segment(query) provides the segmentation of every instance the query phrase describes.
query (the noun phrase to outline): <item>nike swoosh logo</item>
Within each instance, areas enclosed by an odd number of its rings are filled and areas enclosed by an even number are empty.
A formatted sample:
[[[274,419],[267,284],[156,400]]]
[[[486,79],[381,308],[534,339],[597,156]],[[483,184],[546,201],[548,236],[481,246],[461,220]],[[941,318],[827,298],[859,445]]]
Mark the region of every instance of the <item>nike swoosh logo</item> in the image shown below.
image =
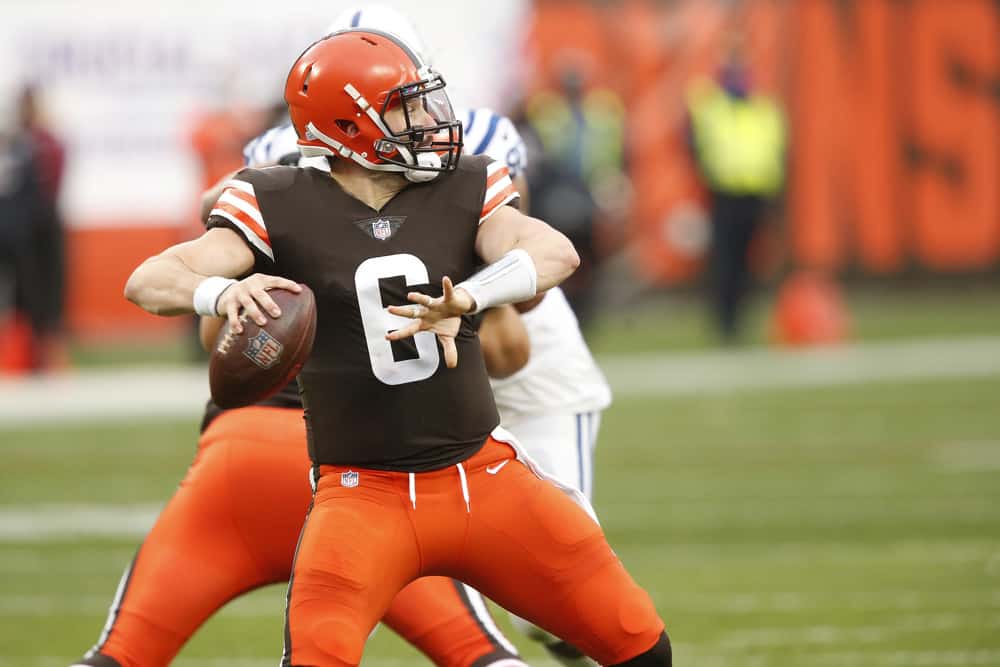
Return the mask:
[[[487,466],[486,471],[488,474],[495,475],[508,463],[510,462],[510,458],[494,466]]]

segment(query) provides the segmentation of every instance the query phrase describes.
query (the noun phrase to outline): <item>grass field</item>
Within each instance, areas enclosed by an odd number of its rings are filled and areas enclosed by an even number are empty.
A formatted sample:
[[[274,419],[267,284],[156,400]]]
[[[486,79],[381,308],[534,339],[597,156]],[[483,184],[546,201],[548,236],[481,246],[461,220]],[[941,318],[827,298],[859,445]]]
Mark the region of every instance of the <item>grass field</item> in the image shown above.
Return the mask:
[[[676,664],[700,666],[1000,666],[1000,376],[980,379],[873,384],[803,390],[761,390],[700,396],[622,399],[606,413],[597,456],[596,505],[613,546],[638,580],[651,592],[675,642]],[[0,528],[10,513],[43,504],[127,505],[158,503],[168,497],[189,462],[196,433],[194,421],[0,430],[4,482],[0,487]],[[0,536],[0,666],[63,667],[95,641],[122,569],[139,541],[139,537]],[[280,651],[283,590],[276,586],[239,599],[214,618],[188,646],[176,664],[191,667],[273,666]],[[370,642],[365,665],[420,664],[420,657],[385,630]],[[546,664],[531,645],[512,635],[535,664]]]
[[[844,297],[851,324],[851,340],[865,341],[981,335],[994,335],[1000,331],[1000,287],[995,283],[950,286],[922,287],[910,289],[887,289],[869,285],[844,288]],[[588,340],[595,355],[648,354],[711,348],[715,343],[704,302],[698,295],[663,292],[644,295],[616,309],[599,313],[588,333]],[[81,367],[138,364],[176,365],[190,360],[194,354],[190,342],[185,340],[165,341],[152,345],[142,340],[74,342],[70,351],[74,364]],[[746,341],[751,344],[767,343],[774,299],[773,291],[761,289],[749,306],[746,321]]]

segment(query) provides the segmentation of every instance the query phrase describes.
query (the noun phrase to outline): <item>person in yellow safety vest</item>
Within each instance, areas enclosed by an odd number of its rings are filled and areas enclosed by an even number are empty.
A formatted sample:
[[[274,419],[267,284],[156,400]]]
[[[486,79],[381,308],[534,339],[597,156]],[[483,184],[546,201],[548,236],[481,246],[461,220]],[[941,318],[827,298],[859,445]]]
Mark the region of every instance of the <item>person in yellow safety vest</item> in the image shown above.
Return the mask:
[[[530,204],[533,215],[548,216],[547,221],[572,241],[581,259],[581,266],[562,287],[581,325],[585,330],[591,318],[597,265],[600,259],[595,247],[594,224],[602,216],[619,214],[606,200],[608,191],[621,191],[625,170],[625,108],[619,96],[607,88],[586,86],[584,72],[568,66],[560,75],[559,89],[539,92],[527,100],[524,109],[522,137],[541,154],[532,156],[530,170]]]
[[[784,115],[775,100],[764,94],[751,92],[748,73],[738,48],[733,48],[716,81],[702,78],[694,81],[688,89],[687,102],[689,116],[690,142],[701,177],[710,196],[712,240],[709,270],[714,314],[722,339],[728,343],[737,342],[740,331],[740,315],[751,281],[748,252],[753,237],[768,204],[781,193],[785,180],[786,130]]]

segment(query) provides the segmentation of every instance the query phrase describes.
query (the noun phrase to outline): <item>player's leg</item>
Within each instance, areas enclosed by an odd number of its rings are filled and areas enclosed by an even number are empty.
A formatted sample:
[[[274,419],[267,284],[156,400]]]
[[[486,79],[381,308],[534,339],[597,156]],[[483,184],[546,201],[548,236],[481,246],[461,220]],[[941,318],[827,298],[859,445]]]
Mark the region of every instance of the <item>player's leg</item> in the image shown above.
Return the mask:
[[[497,627],[482,596],[473,589],[458,581],[444,577],[423,577],[408,585],[396,596],[382,620],[386,625],[424,653],[439,667],[524,667],[516,648]]]
[[[467,465],[472,506],[465,557],[452,572],[509,610],[551,632],[603,664],[669,665],[671,658],[664,627],[647,593],[636,584],[609,546],[598,524],[553,484],[540,479],[515,460],[492,475],[485,470],[513,454],[509,447],[492,441]],[[517,499],[518,511],[511,513],[511,499]]]
[[[307,515],[297,550],[288,589],[282,667],[313,666],[334,667],[359,664],[367,638],[398,592],[420,575],[421,554],[399,485],[399,475],[366,470],[351,473],[322,465],[312,504]]]
[[[252,588],[285,580],[301,521],[290,517],[303,516],[309,500],[304,449],[289,448],[289,437],[303,439],[301,411],[271,408],[249,408],[222,414],[206,431],[199,443],[199,452],[181,485],[163,511],[121,581],[105,627],[96,645],[79,664],[97,667],[153,667],[167,665],[202,623],[226,602]],[[269,540],[275,551],[285,553],[285,566],[276,566],[265,550],[257,553],[240,524],[246,512],[273,511]],[[250,483],[255,493],[238,495],[234,483]],[[255,483],[255,476],[268,482]]]
[[[581,491],[589,500],[592,496],[593,486],[593,458],[601,415],[599,411],[578,413],[556,413],[530,417],[512,422],[504,425],[516,438],[526,453],[546,472],[564,483]],[[525,636],[543,645],[553,659],[568,667],[583,667],[594,664],[580,649],[513,614],[511,618],[512,625]]]

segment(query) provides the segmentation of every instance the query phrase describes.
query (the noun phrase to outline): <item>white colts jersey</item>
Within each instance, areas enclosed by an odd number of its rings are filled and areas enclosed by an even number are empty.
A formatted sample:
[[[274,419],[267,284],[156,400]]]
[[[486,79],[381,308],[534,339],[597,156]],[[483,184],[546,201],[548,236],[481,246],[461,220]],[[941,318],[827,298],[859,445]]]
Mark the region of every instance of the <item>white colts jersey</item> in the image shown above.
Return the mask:
[[[528,363],[512,376],[491,381],[502,424],[514,430],[516,423],[529,417],[554,413],[585,413],[603,410],[612,403],[610,388],[586,345],[576,319],[561,289],[553,287],[536,307],[521,316],[529,335],[531,349]]]
[[[463,122],[463,153],[471,155],[488,155],[508,168],[513,179],[526,168],[526,149],[523,141],[511,120],[487,108],[456,110],[456,117]],[[326,158],[300,158],[295,130],[291,124],[286,123],[269,129],[249,142],[244,148],[243,152],[246,165],[254,168],[283,164],[329,170]]]

